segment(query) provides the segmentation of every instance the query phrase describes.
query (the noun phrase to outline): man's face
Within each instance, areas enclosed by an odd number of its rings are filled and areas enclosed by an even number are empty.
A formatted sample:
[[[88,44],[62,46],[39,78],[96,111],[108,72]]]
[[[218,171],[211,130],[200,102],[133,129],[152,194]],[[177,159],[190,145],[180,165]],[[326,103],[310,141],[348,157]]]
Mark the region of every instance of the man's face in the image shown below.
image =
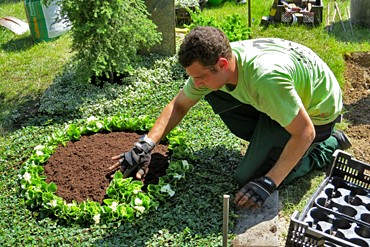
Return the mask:
[[[205,87],[213,91],[215,91],[219,90],[222,86],[226,84],[225,74],[223,70],[220,66],[218,61],[214,67],[217,71],[210,70],[209,68],[205,67],[198,62],[196,61],[186,68],[188,75],[192,77],[194,81],[196,87]]]

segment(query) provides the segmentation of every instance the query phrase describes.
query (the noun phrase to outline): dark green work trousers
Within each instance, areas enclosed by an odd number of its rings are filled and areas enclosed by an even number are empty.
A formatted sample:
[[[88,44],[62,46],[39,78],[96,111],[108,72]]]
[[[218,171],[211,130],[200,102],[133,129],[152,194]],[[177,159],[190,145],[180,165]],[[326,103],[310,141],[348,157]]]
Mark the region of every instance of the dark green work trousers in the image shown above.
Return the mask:
[[[234,174],[235,180],[242,186],[252,179],[265,175],[274,165],[282,152],[291,135],[280,125],[265,114],[258,111],[250,105],[242,103],[227,93],[220,91],[215,91],[205,96],[205,98],[212,107],[213,111],[218,114],[233,134],[249,142],[249,146],[245,155],[238,166]],[[332,136],[331,136],[335,122],[321,126],[315,126],[316,132],[316,138],[304,156],[285,179],[283,184],[289,183],[295,179],[306,174],[315,167],[323,167],[329,165],[331,162],[333,152],[338,148],[338,141]]]

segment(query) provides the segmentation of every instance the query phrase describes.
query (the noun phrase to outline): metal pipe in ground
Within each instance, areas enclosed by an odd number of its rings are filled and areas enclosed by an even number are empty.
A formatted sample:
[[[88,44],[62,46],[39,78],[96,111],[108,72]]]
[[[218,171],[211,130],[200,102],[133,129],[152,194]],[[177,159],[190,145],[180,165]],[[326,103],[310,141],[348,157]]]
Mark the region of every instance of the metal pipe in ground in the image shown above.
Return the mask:
[[[229,210],[229,200],[230,196],[228,195],[223,195],[223,247],[227,247],[228,237],[228,228]]]

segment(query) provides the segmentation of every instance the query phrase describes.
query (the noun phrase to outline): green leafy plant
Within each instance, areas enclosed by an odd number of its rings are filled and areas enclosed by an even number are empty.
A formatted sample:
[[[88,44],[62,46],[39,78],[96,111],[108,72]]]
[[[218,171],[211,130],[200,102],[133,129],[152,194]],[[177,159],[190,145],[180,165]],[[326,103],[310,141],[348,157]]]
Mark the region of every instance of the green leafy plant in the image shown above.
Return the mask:
[[[53,183],[45,183],[46,178],[43,174],[43,165],[53,153],[56,149],[58,144],[64,145],[69,141],[77,141],[83,135],[106,131],[119,131],[126,130],[141,131],[146,130],[153,125],[153,121],[147,117],[143,117],[135,119],[122,115],[119,115],[103,119],[99,119],[92,116],[83,123],[66,125],[63,131],[59,131],[52,136],[45,145],[39,145],[34,148],[34,152],[20,170],[19,179],[21,187],[21,195],[24,196],[26,205],[31,208],[41,208],[42,215],[53,215],[69,223],[75,222],[78,223],[99,224],[116,223],[120,221],[131,221],[145,213],[158,208],[159,204],[174,195],[177,182],[184,179],[187,173],[192,170],[192,166],[186,160],[175,160],[171,161],[167,170],[167,174],[159,179],[159,183],[149,185],[146,193],[142,192],[143,183],[129,178],[124,179],[121,172],[116,172],[106,192],[108,198],[104,200],[104,204],[101,205],[96,202],[90,201],[79,203],[74,202],[68,203],[63,199],[56,195],[57,186]],[[173,131],[168,136],[169,148],[174,150],[175,147],[184,145],[183,134],[178,131]],[[181,147],[177,149],[181,151]]]
[[[143,0],[82,0],[78,1],[72,0],[61,0],[58,2],[62,7],[62,12],[67,15],[72,25],[72,50],[76,52],[74,60],[78,62],[82,81],[86,81],[94,75],[98,78],[107,77],[111,83],[119,75],[132,70],[131,64],[137,59],[137,50],[144,50],[149,48],[161,40],[161,35],[156,29],[156,25],[148,18],[149,14]],[[52,0],[44,0],[48,3]]]
[[[218,28],[223,31],[230,41],[236,41],[249,39],[249,35],[251,32],[250,28],[247,27],[246,23],[243,22],[240,14],[236,13],[226,16],[226,18],[218,22],[215,17],[211,16],[207,16],[197,8],[194,12],[188,8],[188,12],[190,13],[192,21],[190,25],[185,25],[187,28],[192,29],[197,26],[212,26]]]

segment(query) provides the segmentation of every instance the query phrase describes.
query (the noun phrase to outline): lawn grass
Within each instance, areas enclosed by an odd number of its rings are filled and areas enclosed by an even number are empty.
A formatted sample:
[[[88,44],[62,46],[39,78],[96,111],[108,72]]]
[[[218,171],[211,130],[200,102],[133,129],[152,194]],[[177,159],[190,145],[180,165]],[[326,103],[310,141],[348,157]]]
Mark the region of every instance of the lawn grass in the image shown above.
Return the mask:
[[[34,43],[29,33],[18,36],[0,27],[0,172],[1,176],[0,189],[0,245],[5,246],[59,245],[64,246],[114,246],[220,246],[222,194],[232,192],[235,187],[230,180],[232,169],[237,163],[242,143],[228,132],[218,117],[212,114],[208,105],[202,102],[193,109],[179,126],[187,132],[188,141],[194,153],[197,170],[188,178],[187,182],[168,205],[164,205],[156,212],[135,223],[125,224],[119,227],[100,226],[88,227],[73,225],[60,225],[56,219],[47,218],[41,219],[37,211],[30,211],[24,204],[23,198],[19,196],[17,178],[19,169],[32,152],[34,147],[43,142],[57,130],[61,129],[65,122],[72,122],[92,116],[105,117],[120,113],[138,116],[143,112],[155,118],[160,110],[175,94],[183,84],[182,80],[172,81],[170,75],[159,74],[149,69],[142,69],[143,74],[137,75],[137,83],[129,91],[126,87],[108,86],[100,90],[90,85],[81,86],[75,83],[72,76],[67,73],[60,74],[71,57],[70,48],[71,42],[68,34],[50,42]],[[354,37],[349,32],[345,34],[338,20],[334,25],[333,31],[328,34],[322,26],[312,28],[304,26],[271,25],[266,28],[259,25],[262,16],[268,15],[272,1],[252,0],[252,37],[277,37],[292,40],[305,45],[316,51],[331,68],[343,87],[345,65],[343,55],[347,53],[370,50],[370,30],[356,27]],[[325,175],[324,171],[316,171],[281,190],[280,195],[283,203],[282,214],[288,217],[296,210],[301,210],[312,193]],[[232,1],[228,1],[219,6],[207,7],[204,11],[205,15],[213,16],[220,20],[231,13],[240,13],[247,25],[247,5],[237,5]],[[26,21],[23,1],[5,0],[0,3],[0,16],[14,16]],[[25,125],[23,129],[17,129],[26,111],[38,104],[49,110]],[[344,14],[350,0],[338,2]],[[345,25],[349,31],[349,23],[345,20]],[[322,20],[326,19],[326,7]],[[38,101],[43,94],[43,101]],[[157,104],[150,104],[153,100]]]
[[[68,61],[71,56],[69,35],[64,35],[53,42],[45,43],[47,42],[35,43],[28,32],[19,36],[11,32],[4,28],[1,28],[0,51],[0,129],[1,135],[14,128],[13,123],[19,121],[19,117],[28,111],[30,106],[37,104],[38,100],[51,83],[56,76],[63,68],[64,64]],[[9,16],[13,16],[27,22],[26,14],[23,1],[6,1],[0,5],[0,17]]]

